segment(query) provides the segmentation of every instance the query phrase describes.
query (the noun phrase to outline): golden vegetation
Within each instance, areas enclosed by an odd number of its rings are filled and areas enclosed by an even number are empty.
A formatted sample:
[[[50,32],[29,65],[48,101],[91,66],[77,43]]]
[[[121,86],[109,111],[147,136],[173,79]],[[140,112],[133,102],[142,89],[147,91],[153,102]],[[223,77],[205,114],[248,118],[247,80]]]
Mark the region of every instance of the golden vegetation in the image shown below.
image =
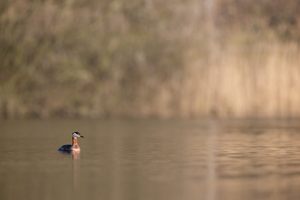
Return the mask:
[[[96,1],[70,0],[66,1],[46,0],[35,1],[23,0],[4,1],[0,2],[0,116],[5,118],[34,117],[157,117],[165,118],[174,117],[189,117],[288,118],[300,116],[300,71],[299,63],[300,13],[300,4],[296,1],[254,1],[210,0],[198,1],[194,0],[165,2],[157,0],[133,0],[129,3],[122,0],[106,0]]]

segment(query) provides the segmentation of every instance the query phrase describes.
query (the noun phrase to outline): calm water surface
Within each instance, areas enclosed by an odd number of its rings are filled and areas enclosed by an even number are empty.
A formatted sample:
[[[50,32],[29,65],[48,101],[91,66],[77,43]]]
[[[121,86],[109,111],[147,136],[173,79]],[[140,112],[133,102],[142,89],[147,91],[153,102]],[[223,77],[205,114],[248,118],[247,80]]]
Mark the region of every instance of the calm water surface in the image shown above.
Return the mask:
[[[224,200],[271,199],[300,199],[300,127],[295,123],[267,122],[254,123],[250,121],[244,121],[231,123],[207,121],[144,121],[140,120],[126,121],[72,120],[36,121],[0,121],[0,200],[26,199],[33,200],[37,199],[50,200],[68,199],[139,200],[164,200],[168,199],[177,200],[209,200],[220,199]],[[63,144],[70,143],[71,131],[78,130],[86,137],[80,141],[82,152],[78,155],[71,155],[59,153],[56,149]]]

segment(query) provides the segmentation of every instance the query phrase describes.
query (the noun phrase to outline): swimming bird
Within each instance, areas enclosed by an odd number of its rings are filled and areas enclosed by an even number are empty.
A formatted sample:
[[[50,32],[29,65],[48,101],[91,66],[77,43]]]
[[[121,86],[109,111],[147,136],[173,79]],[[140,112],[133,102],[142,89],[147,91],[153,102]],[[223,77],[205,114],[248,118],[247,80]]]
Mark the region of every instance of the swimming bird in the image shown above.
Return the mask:
[[[73,152],[79,152],[80,150],[79,144],[78,142],[78,138],[84,138],[84,136],[83,136],[77,131],[76,131],[72,133],[72,144],[66,144],[61,146],[58,150],[58,151],[70,153]]]

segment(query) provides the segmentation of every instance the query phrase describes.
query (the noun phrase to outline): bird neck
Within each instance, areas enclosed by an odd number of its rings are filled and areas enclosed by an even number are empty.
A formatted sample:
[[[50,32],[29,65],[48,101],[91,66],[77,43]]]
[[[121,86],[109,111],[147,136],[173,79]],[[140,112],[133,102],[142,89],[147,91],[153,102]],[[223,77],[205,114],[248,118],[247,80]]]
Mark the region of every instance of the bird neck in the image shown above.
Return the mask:
[[[78,140],[76,137],[72,137],[72,146],[75,147],[79,147]]]

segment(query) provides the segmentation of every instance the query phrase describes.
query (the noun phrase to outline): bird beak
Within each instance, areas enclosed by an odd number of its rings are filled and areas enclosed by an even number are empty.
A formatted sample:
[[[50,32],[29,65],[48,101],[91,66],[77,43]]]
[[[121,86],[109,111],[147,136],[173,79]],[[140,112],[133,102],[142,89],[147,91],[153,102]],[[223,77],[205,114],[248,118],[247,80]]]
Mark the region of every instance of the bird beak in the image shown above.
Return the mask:
[[[81,135],[80,137],[83,138],[85,137]]]

